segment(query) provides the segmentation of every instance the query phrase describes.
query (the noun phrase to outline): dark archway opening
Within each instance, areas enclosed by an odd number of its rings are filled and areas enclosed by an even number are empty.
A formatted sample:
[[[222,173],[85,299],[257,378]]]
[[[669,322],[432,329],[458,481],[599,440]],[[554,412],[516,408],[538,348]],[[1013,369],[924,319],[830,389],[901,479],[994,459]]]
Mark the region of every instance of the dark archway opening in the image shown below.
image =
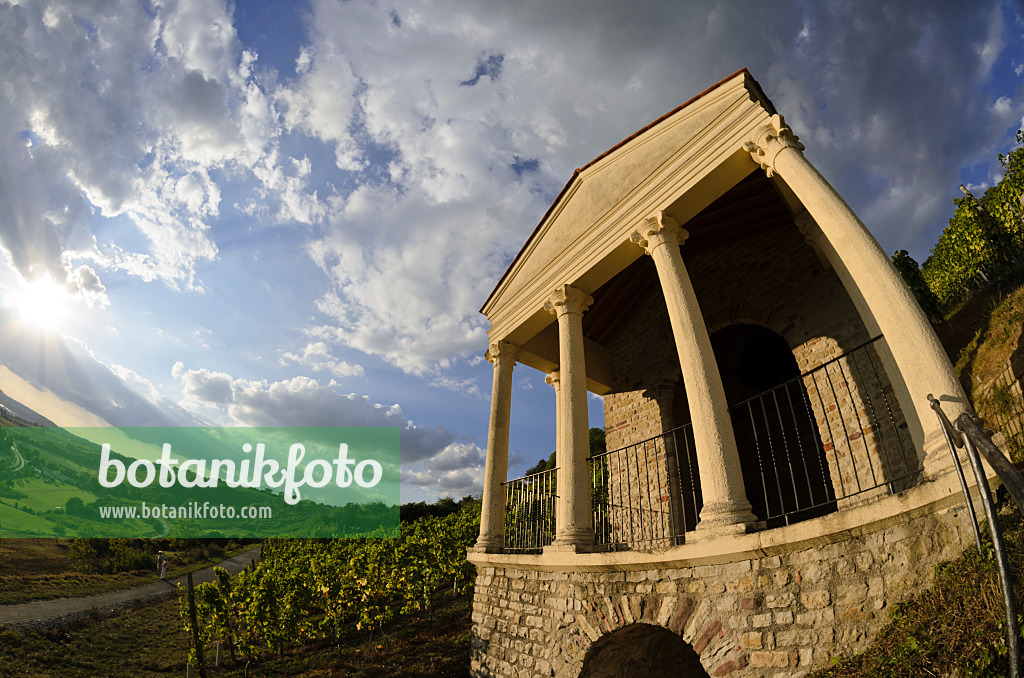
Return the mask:
[[[797,363],[787,342],[779,334],[758,325],[736,324],[717,331],[711,338],[729,406],[748,498],[756,515],[772,528],[836,511],[835,497],[829,469],[815,419]]]
[[[579,678],[699,678],[710,676],[700,662],[699,656],[690,645],[677,635],[661,627],[644,624],[634,624],[622,628],[599,639],[585,655],[582,669]]]

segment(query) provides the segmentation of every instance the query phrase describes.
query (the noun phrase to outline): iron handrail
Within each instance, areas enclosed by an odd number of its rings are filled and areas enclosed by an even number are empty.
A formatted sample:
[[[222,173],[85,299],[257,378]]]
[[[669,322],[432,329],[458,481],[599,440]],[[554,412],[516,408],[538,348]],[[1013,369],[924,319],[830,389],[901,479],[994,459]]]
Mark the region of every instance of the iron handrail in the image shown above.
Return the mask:
[[[979,451],[984,455],[1013,498],[1019,509],[1024,513],[1024,478],[991,441],[988,435],[965,413],[959,415],[954,426],[943,412],[939,401],[929,394],[930,405],[936,412],[945,436],[957,470],[971,518],[980,555],[981,551],[981,536],[971,496],[962,473],[960,459],[956,451],[957,438],[966,451],[968,459],[976,478],[978,491],[988,523],[999,576],[1006,619],[1006,639],[1011,678],[1019,678],[1021,666],[1021,656],[1019,646],[1019,626],[1013,590],[1013,583],[1001,530],[985,471],[982,466]]]

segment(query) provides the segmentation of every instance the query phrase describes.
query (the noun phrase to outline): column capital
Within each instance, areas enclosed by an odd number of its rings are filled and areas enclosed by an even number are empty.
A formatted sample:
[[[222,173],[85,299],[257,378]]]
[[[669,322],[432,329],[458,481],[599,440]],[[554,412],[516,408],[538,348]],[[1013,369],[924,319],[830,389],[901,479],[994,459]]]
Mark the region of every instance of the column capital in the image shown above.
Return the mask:
[[[775,159],[780,152],[787,148],[793,148],[798,151],[803,151],[805,147],[778,113],[770,117],[770,122],[758,132],[755,140],[744,143],[744,149],[751,153],[752,158],[766,173],[769,178],[776,174]]]
[[[550,385],[556,388],[557,390],[561,380],[560,370],[556,369],[550,373],[545,376],[545,382]]]
[[[807,210],[803,210],[798,214],[794,216],[794,222],[799,231],[804,237],[806,243],[810,246],[815,247],[819,247],[819,239],[823,236],[823,232],[814,219]]]
[[[567,284],[564,284],[555,289],[544,305],[545,310],[559,317],[565,314],[577,314],[582,315],[594,301],[592,297],[581,290]]]
[[[495,363],[500,359],[509,359],[514,363],[518,358],[520,347],[506,341],[502,340],[497,342],[491,343],[484,355],[486,362]]]
[[[676,220],[666,214],[663,210],[659,210],[653,215],[644,219],[634,232],[630,236],[630,241],[642,247],[647,255],[651,255],[656,248],[665,244],[683,245],[689,236],[689,232],[680,226]]]
[[[828,259],[822,247],[822,241],[824,235],[820,227],[806,209],[794,216],[794,222],[799,231],[804,237],[805,244],[813,249],[818,259],[824,270],[831,268],[831,264]]]

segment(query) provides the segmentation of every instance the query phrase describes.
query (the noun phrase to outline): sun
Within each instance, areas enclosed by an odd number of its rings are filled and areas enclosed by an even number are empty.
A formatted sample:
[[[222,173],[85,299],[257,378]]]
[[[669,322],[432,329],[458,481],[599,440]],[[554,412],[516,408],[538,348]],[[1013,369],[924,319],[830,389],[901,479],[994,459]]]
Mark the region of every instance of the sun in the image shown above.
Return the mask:
[[[67,311],[70,297],[66,289],[58,284],[48,277],[43,277],[27,283],[18,290],[15,305],[19,315],[26,323],[42,329],[53,329],[63,318]]]

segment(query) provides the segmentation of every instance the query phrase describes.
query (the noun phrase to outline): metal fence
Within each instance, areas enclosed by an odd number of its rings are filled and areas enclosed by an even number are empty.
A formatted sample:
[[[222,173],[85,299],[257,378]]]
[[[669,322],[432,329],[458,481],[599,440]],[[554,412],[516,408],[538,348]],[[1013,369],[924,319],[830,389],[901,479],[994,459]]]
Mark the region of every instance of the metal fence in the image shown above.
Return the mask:
[[[557,497],[556,468],[506,482],[505,550],[511,552],[536,552],[553,541],[555,526],[555,512]]]
[[[895,493],[914,483],[921,468],[878,352],[879,336],[777,387],[731,406],[730,411],[748,498],[756,515],[768,528],[788,524],[838,510],[846,503],[874,497],[872,492]],[[665,433],[591,458],[593,521],[597,545],[609,549],[658,549],[684,542],[686,532],[695,530],[703,503],[692,425],[688,424]],[[557,497],[556,469],[506,482],[506,551],[535,553],[554,539],[554,516]]]
[[[594,456],[590,459],[593,493],[594,525],[597,544],[609,548],[650,548],[665,547],[680,543],[684,532],[695,528],[702,503],[692,427],[688,424],[663,434],[629,446]]]
[[[745,486],[755,514],[770,527],[787,524],[836,510],[840,503],[873,490],[894,493],[910,485],[920,469],[907,428],[878,353],[879,336],[775,388],[734,405],[730,410],[743,465]]]

